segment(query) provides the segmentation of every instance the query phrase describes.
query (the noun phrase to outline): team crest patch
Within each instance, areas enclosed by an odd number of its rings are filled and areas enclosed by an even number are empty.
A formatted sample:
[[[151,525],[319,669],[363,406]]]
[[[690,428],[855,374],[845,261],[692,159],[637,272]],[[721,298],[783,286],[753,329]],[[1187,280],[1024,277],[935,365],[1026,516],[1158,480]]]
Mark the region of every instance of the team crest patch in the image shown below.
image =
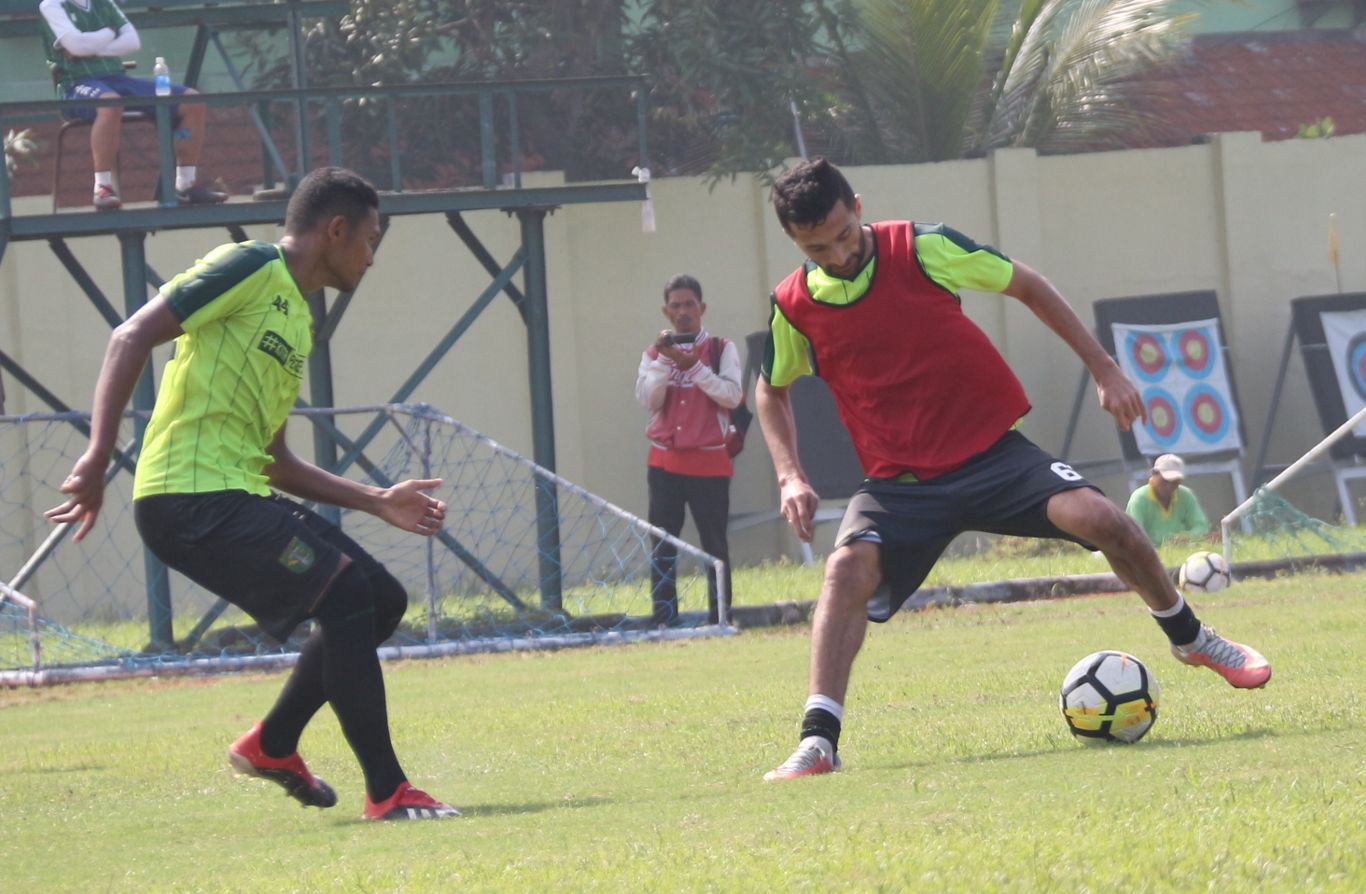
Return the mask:
[[[290,571],[296,574],[302,574],[308,571],[313,565],[315,561],[315,554],[313,549],[306,543],[295,536],[289,543],[279,558],[279,562]]]

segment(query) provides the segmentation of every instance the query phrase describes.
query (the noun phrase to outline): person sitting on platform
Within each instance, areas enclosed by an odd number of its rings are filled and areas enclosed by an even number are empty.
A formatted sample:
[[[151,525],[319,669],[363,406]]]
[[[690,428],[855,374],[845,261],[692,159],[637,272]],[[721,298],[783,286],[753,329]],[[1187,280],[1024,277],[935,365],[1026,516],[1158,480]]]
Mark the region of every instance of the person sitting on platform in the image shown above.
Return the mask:
[[[1176,454],[1164,454],[1155,461],[1149,480],[1132,493],[1126,508],[1127,513],[1137,521],[1155,545],[1175,537],[1182,537],[1192,540],[1203,538],[1210,532],[1210,524],[1194,492],[1181,484],[1185,476],[1185,462]]]
[[[44,0],[39,4],[47,58],[52,66],[59,99],[99,99],[123,96],[155,96],[154,81],[126,76],[121,56],[141,49],[139,34],[113,0]],[[136,110],[154,114],[154,107],[107,107],[64,109],[67,118],[91,121],[91,146],[95,176],[93,203],[97,211],[117,210],[123,203],[112,180],[124,111]],[[228,194],[209,188],[196,180],[197,165],[205,134],[206,107],[202,104],[171,105],[171,121],[176,133],[176,198],[180,204],[213,204],[225,201]],[[195,90],[176,84],[170,86],[174,96],[197,95]]]

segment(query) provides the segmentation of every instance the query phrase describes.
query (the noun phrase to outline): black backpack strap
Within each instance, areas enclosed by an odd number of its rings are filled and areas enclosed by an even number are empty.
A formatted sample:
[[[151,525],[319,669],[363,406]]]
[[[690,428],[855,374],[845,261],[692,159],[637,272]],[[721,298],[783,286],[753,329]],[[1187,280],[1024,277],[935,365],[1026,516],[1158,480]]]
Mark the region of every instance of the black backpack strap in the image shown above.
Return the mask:
[[[713,336],[709,338],[710,344],[710,364],[715,374],[720,375],[721,356],[724,350],[724,339],[718,336]]]

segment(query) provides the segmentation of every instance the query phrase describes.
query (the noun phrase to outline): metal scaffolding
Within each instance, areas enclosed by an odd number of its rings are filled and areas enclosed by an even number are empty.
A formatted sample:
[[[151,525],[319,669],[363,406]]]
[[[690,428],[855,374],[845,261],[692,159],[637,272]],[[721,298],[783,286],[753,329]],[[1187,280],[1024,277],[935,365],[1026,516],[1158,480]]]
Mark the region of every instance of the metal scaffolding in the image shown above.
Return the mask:
[[[500,293],[513,301],[526,326],[534,462],[551,471],[556,469],[544,225],[545,217],[562,205],[646,200],[646,184],[636,181],[523,188],[517,118],[517,96],[552,90],[614,90],[630,92],[637,107],[638,167],[648,167],[644,129],[646,92],[642,78],[614,77],[554,80],[403,85],[395,87],[294,89],[203,95],[194,100],[213,106],[244,106],[254,111],[265,104],[284,103],[297,110],[296,168],[285,172],[274,145],[263,147],[291,188],[305,172],[310,118],[320,106],[330,164],[344,164],[340,120],[345,102],[387,103],[391,123],[398,104],[413,97],[467,96],[477,99],[481,124],[479,131],[480,186],[405,192],[396,128],[390,125],[391,190],[381,193],[382,227],[395,215],[442,214],[460,241],[492,278],[483,291],[388,400],[403,403]],[[11,103],[0,107],[0,127],[56,115],[67,106],[155,105],[161,163],[161,202],[151,207],[127,207],[113,214],[88,210],[15,215],[7,176],[0,176],[0,263],[10,242],[44,240],[107,326],[113,328],[143,305],[164,280],[146,263],[146,235],[162,230],[226,228],[236,242],[245,240],[245,225],[283,223],[287,200],[232,202],[220,205],[174,207],[169,107],[177,97]],[[321,293],[309,296],[317,333],[309,361],[310,400],[300,406],[333,407],[331,341],[353,296],[343,293],[328,299]],[[83,268],[66,243],[72,237],[111,237],[119,239],[124,297],[122,314]],[[327,415],[313,416],[315,462],[339,474],[364,459],[364,449],[385,422],[379,417],[353,442],[340,435]],[[537,493],[539,544],[542,566],[542,607],[556,612],[560,609],[559,534],[554,490]],[[522,245],[504,264],[497,261],[463,220],[464,211],[499,209],[517,217]],[[151,642],[164,645],[172,641],[169,588],[165,571],[148,552],[147,575]],[[71,407],[2,350],[0,367],[55,412]],[[156,391],[149,364],[134,395],[133,410],[151,412]],[[501,180],[496,149],[507,147],[506,180]],[[504,139],[498,140],[498,118],[509,127]],[[310,7],[315,4],[294,2],[282,8]],[[519,272],[524,280],[520,290],[513,280]],[[216,40],[211,32],[195,45]],[[494,115],[500,103],[506,113]]]

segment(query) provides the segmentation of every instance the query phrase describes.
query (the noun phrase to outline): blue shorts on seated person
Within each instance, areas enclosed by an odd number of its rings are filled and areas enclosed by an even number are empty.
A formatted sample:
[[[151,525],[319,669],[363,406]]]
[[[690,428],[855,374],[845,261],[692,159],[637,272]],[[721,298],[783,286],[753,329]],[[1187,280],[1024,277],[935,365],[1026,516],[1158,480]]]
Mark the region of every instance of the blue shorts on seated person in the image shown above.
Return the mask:
[[[154,81],[120,74],[113,74],[96,77],[86,77],[75,80],[65,93],[63,99],[94,99],[110,92],[127,97],[152,97],[156,96]],[[94,121],[97,109],[92,107],[76,107],[63,110],[64,117],[74,120]],[[124,111],[140,111],[151,117],[155,116],[155,106],[127,106]],[[179,106],[174,104],[169,107],[173,129],[179,126]],[[171,85],[172,95],[183,96],[187,89],[184,85],[175,84]]]

